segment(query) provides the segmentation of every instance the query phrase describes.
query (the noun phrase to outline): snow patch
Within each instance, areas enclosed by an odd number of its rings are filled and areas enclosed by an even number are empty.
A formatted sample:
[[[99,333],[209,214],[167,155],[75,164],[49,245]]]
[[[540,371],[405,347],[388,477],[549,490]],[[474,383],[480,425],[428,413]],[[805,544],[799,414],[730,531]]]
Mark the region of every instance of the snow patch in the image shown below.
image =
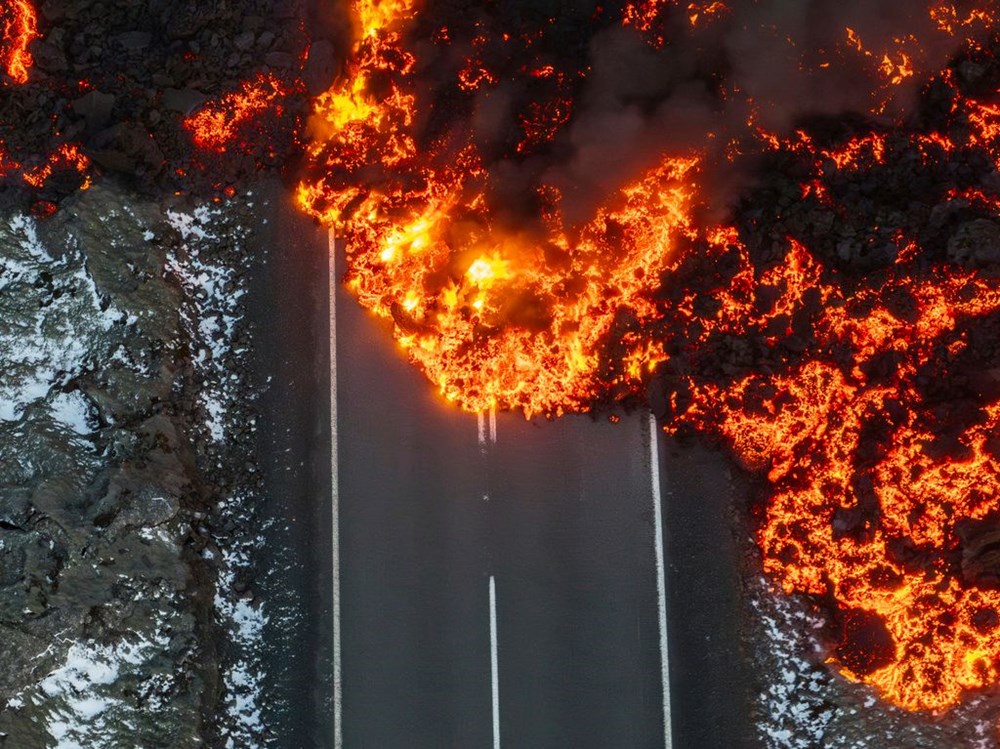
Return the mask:
[[[86,397],[78,391],[67,393],[59,393],[49,401],[50,412],[57,423],[81,436],[89,435],[93,431],[90,426],[90,404]]]

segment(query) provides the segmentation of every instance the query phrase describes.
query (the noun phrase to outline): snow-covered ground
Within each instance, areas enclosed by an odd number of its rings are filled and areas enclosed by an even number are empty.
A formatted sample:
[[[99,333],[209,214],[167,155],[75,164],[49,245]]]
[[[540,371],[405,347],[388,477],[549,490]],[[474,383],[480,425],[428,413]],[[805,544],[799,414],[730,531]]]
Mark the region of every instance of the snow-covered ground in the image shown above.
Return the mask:
[[[100,354],[111,330],[126,323],[126,314],[105,302],[97,290],[80,254],[67,247],[55,254],[39,240],[36,220],[21,214],[7,217],[5,234],[10,240],[0,253],[0,293],[17,295],[19,285],[27,284],[38,289],[50,287],[52,292],[38,305],[11,305],[0,320],[0,370],[5,374],[0,380],[0,420],[10,422],[18,420],[30,405],[46,402],[56,421],[64,420],[78,434],[89,434],[86,405],[81,399],[59,394],[57,388],[86,366],[88,360]]]
[[[96,382],[114,369],[115,376],[145,378],[145,364],[129,361],[128,348],[143,352],[147,340],[122,300],[97,283],[84,242],[55,222],[44,227],[33,217],[9,212],[0,217],[0,376],[0,512],[7,524],[0,530],[0,545],[8,555],[0,568],[20,559],[21,568],[10,568],[3,581],[1,624],[26,633],[22,657],[34,673],[25,673],[18,659],[9,658],[2,664],[13,672],[8,683],[24,685],[19,691],[3,694],[7,706],[0,716],[9,746],[94,749],[147,744],[171,721],[191,721],[182,706],[171,700],[186,677],[171,665],[185,644],[175,636],[187,629],[176,598],[181,581],[169,579],[182,552],[176,530],[170,523],[177,506],[165,497],[134,496],[145,508],[123,500],[108,519],[95,524],[90,503],[103,492],[92,483],[126,454],[109,408],[101,409],[98,400],[113,393]],[[147,557],[149,569],[126,574],[128,546]],[[117,628],[130,620],[140,623],[124,632]],[[19,612],[11,605],[22,598],[26,602]],[[131,213],[123,225],[141,220]],[[186,746],[184,735],[178,735],[178,746]]]

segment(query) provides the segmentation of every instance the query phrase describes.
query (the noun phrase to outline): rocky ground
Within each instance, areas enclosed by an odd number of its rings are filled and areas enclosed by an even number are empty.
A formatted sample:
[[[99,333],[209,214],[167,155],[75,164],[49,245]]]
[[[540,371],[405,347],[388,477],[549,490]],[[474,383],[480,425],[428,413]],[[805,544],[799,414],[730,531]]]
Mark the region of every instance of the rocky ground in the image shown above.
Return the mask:
[[[249,194],[230,204],[153,203],[110,183],[88,190],[44,222],[11,210],[0,218],[0,355],[3,367],[0,454],[5,469],[0,484],[0,587],[3,674],[0,678],[0,745],[12,747],[259,746],[265,741],[259,717],[260,662],[254,651],[265,618],[252,593],[253,549],[260,541],[254,520],[252,384],[243,373],[249,346],[240,303],[252,260],[246,250],[256,200]]]
[[[247,2],[47,0],[37,3],[39,37],[31,46],[34,61],[28,83],[0,87],[0,368],[0,666],[0,746],[21,749],[40,747],[258,747],[271,742],[262,717],[262,631],[268,621],[254,581],[262,538],[257,476],[255,397],[265,385],[251,378],[251,330],[243,310],[250,277],[262,260],[251,245],[267,214],[257,186],[274,195],[277,175],[295,170],[299,128],[311,94],[326,88],[335,70],[331,13],[312,20],[300,0],[251,0]],[[255,119],[233,147],[216,153],[195,147],[184,118],[261,73],[290,84],[279,110]],[[40,185],[23,179],[68,143],[81,147],[87,167],[61,161]]]

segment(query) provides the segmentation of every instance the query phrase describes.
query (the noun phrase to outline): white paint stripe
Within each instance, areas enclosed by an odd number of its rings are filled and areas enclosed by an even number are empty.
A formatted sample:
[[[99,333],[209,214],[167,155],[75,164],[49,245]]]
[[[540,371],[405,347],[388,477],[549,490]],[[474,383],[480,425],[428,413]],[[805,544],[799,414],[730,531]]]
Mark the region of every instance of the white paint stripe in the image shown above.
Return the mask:
[[[330,396],[331,440],[331,499],[332,521],[332,555],[333,655],[334,723],[334,749],[343,749],[342,713],[341,628],[340,591],[339,510],[339,492],[337,383],[336,294],[339,283],[336,270],[335,232],[330,228],[328,236],[330,362],[331,391]]]
[[[484,412],[481,411],[477,413],[478,439],[480,448],[485,449],[487,437],[486,432],[486,416]]]
[[[649,436],[652,490],[654,507],[654,530],[655,560],[657,580],[659,643],[661,659],[662,704],[664,731],[664,749],[672,749],[671,709],[670,700],[666,608],[665,571],[663,544],[663,533],[658,443],[659,431],[655,416],[650,412],[649,419]]]
[[[491,407],[489,414],[489,437],[491,445],[496,445],[497,439],[496,407]]]
[[[491,575],[489,579],[490,621],[491,669],[492,703],[493,749],[500,749],[499,704],[498,657],[498,649],[495,578]]]

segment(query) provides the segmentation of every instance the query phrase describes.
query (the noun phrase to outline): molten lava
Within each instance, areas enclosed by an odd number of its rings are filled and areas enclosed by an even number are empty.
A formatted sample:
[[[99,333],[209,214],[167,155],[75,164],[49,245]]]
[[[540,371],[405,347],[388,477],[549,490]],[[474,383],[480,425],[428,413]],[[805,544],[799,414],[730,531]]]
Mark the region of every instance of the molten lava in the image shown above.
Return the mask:
[[[8,76],[16,83],[23,84],[28,81],[28,72],[34,62],[28,48],[29,44],[39,36],[37,29],[37,15],[34,7],[29,0],[11,0],[0,7],[0,57],[0,61]]]
[[[692,381],[684,396],[692,405],[676,420],[722,435],[749,469],[766,473],[771,495],[759,537],[766,569],[787,591],[833,598],[844,615],[863,611],[886,630],[894,649],[890,658],[843,671],[876,687],[890,700],[909,709],[942,709],[956,703],[964,690],[995,684],[1000,636],[1000,590],[965,585],[955,563],[959,524],[996,515],[1000,481],[994,435],[1000,424],[1000,400],[988,402],[960,419],[928,401],[921,380],[960,353],[967,323],[1000,312],[1000,283],[941,266],[919,280],[906,273],[892,273],[879,287],[844,293],[850,283],[832,277],[794,240],[783,263],[760,275],[744,264],[720,299],[717,328],[704,335],[758,335],[775,347],[805,333],[811,338],[805,355],[777,375],[749,374],[726,384]],[[891,360],[891,375],[881,370]]]
[[[265,115],[281,117],[282,111],[282,100],[289,92],[289,87],[274,74],[259,73],[254,79],[244,82],[239,90],[225,94],[217,100],[210,102],[196,113],[185,119],[184,126],[191,133],[196,146],[217,153],[224,153],[234,143],[245,151],[249,150],[247,143],[248,131],[258,129]]]
[[[957,264],[992,249],[986,236],[1000,218],[1000,196],[991,185],[1000,152],[1000,91],[984,99],[967,98],[955,88],[953,73],[939,77],[951,93],[938,127],[861,132],[840,142],[821,144],[805,130],[772,145],[795,162],[802,198],[814,213],[852,222],[858,201],[868,200],[873,214],[885,217],[931,201],[938,215],[963,216],[961,228],[951,230],[946,252],[940,247],[929,208],[901,226],[862,225],[858,245],[884,253],[873,271],[859,277],[822,263],[804,242],[823,242],[831,230],[802,230],[803,240],[790,236],[780,262],[756,260],[736,229],[716,231],[700,244],[691,268],[714,268],[706,281],[676,270],[684,293],[660,310],[667,386],[668,429],[691,428],[723,438],[746,468],[765,477],[767,499],[758,536],[765,571],[789,592],[815,596],[841,624],[841,639],[830,656],[845,675],[874,686],[885,699],[908,709],[940,711],[957,704],[967,691],[994,686],[1000,677],[1000,569],[995,570],[989,545],[1000,540],[1000,399],[992,341],[1000,324],[1000,277]],[[857,191],[867,185],[882,185],[874,202]],[[922,246],[918,236],[939,245],[934,253]],[[959,164],[980,164],[978,173]]]
[[[400,23],[411,15],[410,6],[381,3],[377,13],[363,3],[357,8],[361,33],[346,77],[317,100],[310,127],[315,139],[310,151],[316,177],[300,184],[299,199],[305,209],[333,227],[346,243],[348,258],[347,285],[365,307],[393,324],[395,337],[446,398],[468,409],[521,409],[527,415],[584,408],[599,392],[599,346],[620,316],[643,320],[653,311],[648,296],[659,284],[653,269],[666,265],[676,238],[690,231],[696,158],[667,158],[610,198],[583,226],[567,226],[560,213],[561,197],[555,189],[542,185],[534,198],[541,217],[535,224],[513,229],[489,206],[487,174],[475,144],[466,136],[450,133],[431,148],[418,148],[414,117],[420,106],[412,77],[414,58],[402,43]],[[569,118],[568,102],[555,98],[542,105],[528,104],[521,121],[525,136],[514,148],[518,154],[543,146]],[[563,73],[537,66],[527,73],[536,81],[552,81],[555,91],[566,86]],[[465,90],[490,78],[470,73],[458,74],[456,86]]]

